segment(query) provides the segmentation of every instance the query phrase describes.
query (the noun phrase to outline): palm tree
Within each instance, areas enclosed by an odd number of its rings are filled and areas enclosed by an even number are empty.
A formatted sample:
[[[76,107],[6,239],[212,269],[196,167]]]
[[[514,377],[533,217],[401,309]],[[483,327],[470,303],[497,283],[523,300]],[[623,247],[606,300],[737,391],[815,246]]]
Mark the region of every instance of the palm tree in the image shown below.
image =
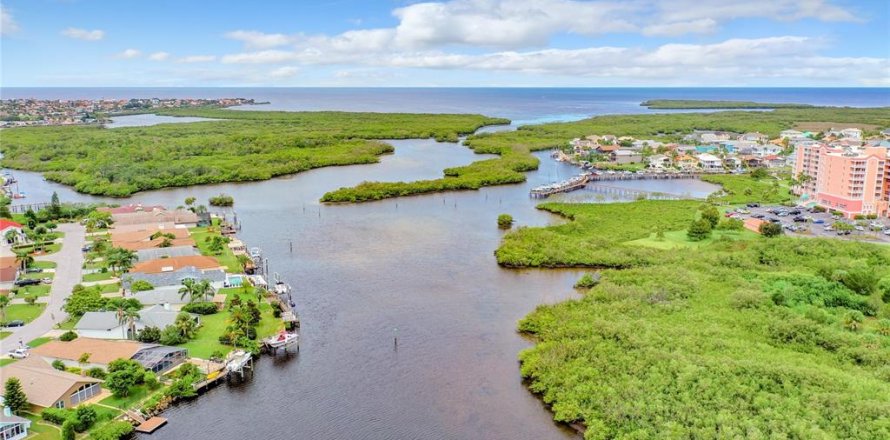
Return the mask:
[[[24,251],[19,251],[21,252],[16,252],[16,263],[18,264],[22,271],[26,270],[30,265],[34,263],[34,258],[29,253]]]
[[[182,300],[189,296],[189,302],[194,302],[198,299],[205,301],[207,296],[213,292],[213,289],[208,280],[204,279],[197,281],[190,278],[182,280],[182,286],[179,290]]]
[[[117,271],[124,272],[131,268],[137,259],[137,256],[135,252],[121,248],[111,248],[106,254],[105,258],[108,265],[112,268],[113,272],[117,273]]]
[[[136,327],[135,329],[136,322],[140,317],[137,308],[132,307],[124,309],[122,306],[119,306],[116,315],[117,315],[119,324],[126,328],[122,332],[126,331],[125,338],[128,339],[134,338],[136,334]]]
[[[5,296],[0,296],[0,322],[5,322],[6,318],[6,308],[9,304],[10,300],[9,297],[4,295]]]

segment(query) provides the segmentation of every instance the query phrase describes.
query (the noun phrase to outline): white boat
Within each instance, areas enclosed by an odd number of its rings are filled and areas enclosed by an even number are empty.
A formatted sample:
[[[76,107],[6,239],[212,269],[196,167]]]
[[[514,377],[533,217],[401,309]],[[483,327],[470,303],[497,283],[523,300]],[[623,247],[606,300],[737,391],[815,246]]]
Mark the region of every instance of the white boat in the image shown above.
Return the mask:
[[[279,279],[275,284],[274,289],[274,290],[277,295],[285,295],[289,293],[290,289],[288,285]]]
[[[298,333],[289,333],[285,331],[278,332],[278,334],[265,339],[264,343],[271,348],[279,348],[291,345],[297,342],[299,338]]]

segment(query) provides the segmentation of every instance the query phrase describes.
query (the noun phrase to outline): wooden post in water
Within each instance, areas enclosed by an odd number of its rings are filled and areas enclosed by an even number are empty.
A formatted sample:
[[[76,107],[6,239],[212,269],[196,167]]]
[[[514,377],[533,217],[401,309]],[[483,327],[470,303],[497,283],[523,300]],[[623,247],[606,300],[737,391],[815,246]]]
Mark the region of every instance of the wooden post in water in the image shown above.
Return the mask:
[[[398,343],[398,329],[397,327],[393,329],[394,339],[394,349],[397,349]]]

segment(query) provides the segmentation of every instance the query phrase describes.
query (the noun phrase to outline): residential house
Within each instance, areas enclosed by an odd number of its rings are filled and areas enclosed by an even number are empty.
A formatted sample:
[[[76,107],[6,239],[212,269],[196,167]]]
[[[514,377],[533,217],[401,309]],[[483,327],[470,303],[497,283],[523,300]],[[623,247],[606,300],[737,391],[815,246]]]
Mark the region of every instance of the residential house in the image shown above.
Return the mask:
[[[117,311],[86,312],[76,324],[75,329],[79,336],[89,338],[118,340],[135,338],[139,331],[147,327],[154,327],[162,329],[174,324],[177,317],[181,312],[174,310],[167,304],[158,304],[139,311],[139,316],[135,321],[132,328],[118,318]],[[196,323],[200,323],[200,318],[196,315],[190,314]],[[135,329],[135,334],[131,332]]]
[[[157,248],[141,249],[136,251],[137,261],[142,262],[164,258],[200,255],[200,252],[194,246],[170,246],[172,247]]]
[[[193,212],[186,210],[163,211],[156,210],[149,212],[136,212],[116,214],[111,214],[115,225],[151,224],[155,224],[171,222],[178,226],[183,226],[187,228],[196,227],[200,220],[199,216]]]
[[[11,409],[3,405],[3,411],[0,415],[0,439],[5,440],[18,440],[26,438],[32,422],[28,419],[14,415],[11,410]]]
[[[767,135],[757,132],[750,132],[742,134],[738,138],[738,140],[751,142],[758,143],[765,143],[769,141],[769,137]]]
[[[780,132],[779,137],[783,139],[789,139],[793,138],[802,137],[804,136],[804,133],[800,131],[796,130],[788,129],[790,130],[784,130]]]
[[[184,296],[180,293],[181,285],[170,285],[157,287],[151,290],[130,293],[127,297],[134,298],[144,305],[169,305],[172,307],[180,306],[188,303],[192,300],[188,296]],[[204,300],[209,300],[209,298],[204,298]]]
[[[709,172],[723,171],[723,163],[721,159],[711,154],[705,153],[697,156],[700,166],[704,171]]]
[[[763,157],[763,164],[768,168],[778,168],[782,167],[786,165],[786,161],[783,156],[775,155],[769,155]]]
[[[0,242],[4,247],[17,242],[24,238],[23,231],[23,225],[13,221],[5,219],[0,219]],[[7,239],[7,234],[12,232],[9,237],[13,239],[11,243]]]
[[[629,150],[620,149],[612,152],[610,156],[610,159],[613,163],[620,164],[638,163],[642,161],[642,155],[641,153]]]
[[[782,147],[772,144],[766,144],[762,145],[758,145],[753,148],[750,153],[755,156],[762,157],[780,154],[784,149]]]
[[[695,171],[699,165],[699,161],[696,157],[684,154],[678,156],[674,159],[674,163],[684,171]]]
[[[736,156],[729,156],[722,160],[727,168],[734,169],[738,169],[742,167],[742,160],[740,159]]]
[[[223,267],[216,258],[199,255],[191,255],[187,256],[172,257],[150,260],[136,263],[129,271],[131,273],[142,273],[149,274],[167,272],[171,272],[188,267],[193,267],[199,270],[219,269]]]
[[[831,129],[828,133],[833,136],[840,139],[842,138],[851,139],[862,139],[862,130],[857,128],[845,128],[839,130],[835,129]]]
[[[69,366],[81,366],[78,361],[85,352],[90,354],[89,361],[86,365],[87,368],[97,367],[106,368],[109,363],[117,359],[127,359],[136,360],[145,368],[157,373],[163,372],[183,362],[187,357],[187,350],[183,348],[165,346],[157,344],[147,344],[135,341],[125,340],[111,340],[83,337],[79,337],[71,341],[66,342],[55,340],[32,349],[32,358],[42,359],[50,363],[57,360]]]
[[[19,265],[16,261],[16,257],[0,257],[0,290],[8,291],[13,288],[18,275]]]
[[[57,370],[38,356],[33,356],[12,363],[0,368],[0,377],[6,378],[15,377],[19,380],[30,404],[37,410],[51,407],[60,408],[71,408],[101,392],[101,380]]]
[[[111,240],[114,247],[119,247],[134,251],[159,247],[166,243],[170,245],[169,247],[182,246],[194,246],[195,242],[190,236],[189,230],[183,228],[163,229],[158,229],[154,227],[145,227],[147,228],[135,231],[123,232],[111,231]]]
[[[656,169],[665,169],[670,167],[672,163],[670,157],[662,154],[658,154],[648,157],[648,164],[649,168]]]
[[[215,289],[223,288],[227,278],[225,271],[221,269],[201,270],[194,267],[186,267],[177,270],[157,273],[143,273],[137,272],[129,274],[124,284],[128,285],[130,280],[134,281],[143,280],[156,287],[165,286],[180,286],[185,279],[193,279],[198,281],[207,279]]]
[[[602,154],[611,154],[611,153],[619,150],[619,145],[615,144],[601,144],[595,148],[595,152]]]
[[[159,205],[128,204],[117,207],[101,207],[96,209],[100,211],[108,212],[113,215],[118,214],[128,214],[140,212],[161,212],[166,211],[166,207]]]

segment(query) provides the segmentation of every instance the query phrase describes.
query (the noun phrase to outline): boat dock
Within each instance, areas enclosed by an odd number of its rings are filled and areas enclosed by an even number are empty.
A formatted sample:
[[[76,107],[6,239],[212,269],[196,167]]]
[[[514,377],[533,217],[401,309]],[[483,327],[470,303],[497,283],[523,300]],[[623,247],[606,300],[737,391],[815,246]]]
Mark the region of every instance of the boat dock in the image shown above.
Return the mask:
[[[594,182],[601,181],[645,180],[662,180],[685,179],[699,179],[702,173],[616,173],[611,174],[599,172],[597,173],[591,173],[588,177],[588,181]]]
[[[588,174],[581,174],[581,175],[573,177],[565,181],[552,184],[539,186],[531,189],[530,192],[530,196],[534,198],[545,198],[558,193],[562,193],[574,191],[585,187],[588,182],[589,176]]]

